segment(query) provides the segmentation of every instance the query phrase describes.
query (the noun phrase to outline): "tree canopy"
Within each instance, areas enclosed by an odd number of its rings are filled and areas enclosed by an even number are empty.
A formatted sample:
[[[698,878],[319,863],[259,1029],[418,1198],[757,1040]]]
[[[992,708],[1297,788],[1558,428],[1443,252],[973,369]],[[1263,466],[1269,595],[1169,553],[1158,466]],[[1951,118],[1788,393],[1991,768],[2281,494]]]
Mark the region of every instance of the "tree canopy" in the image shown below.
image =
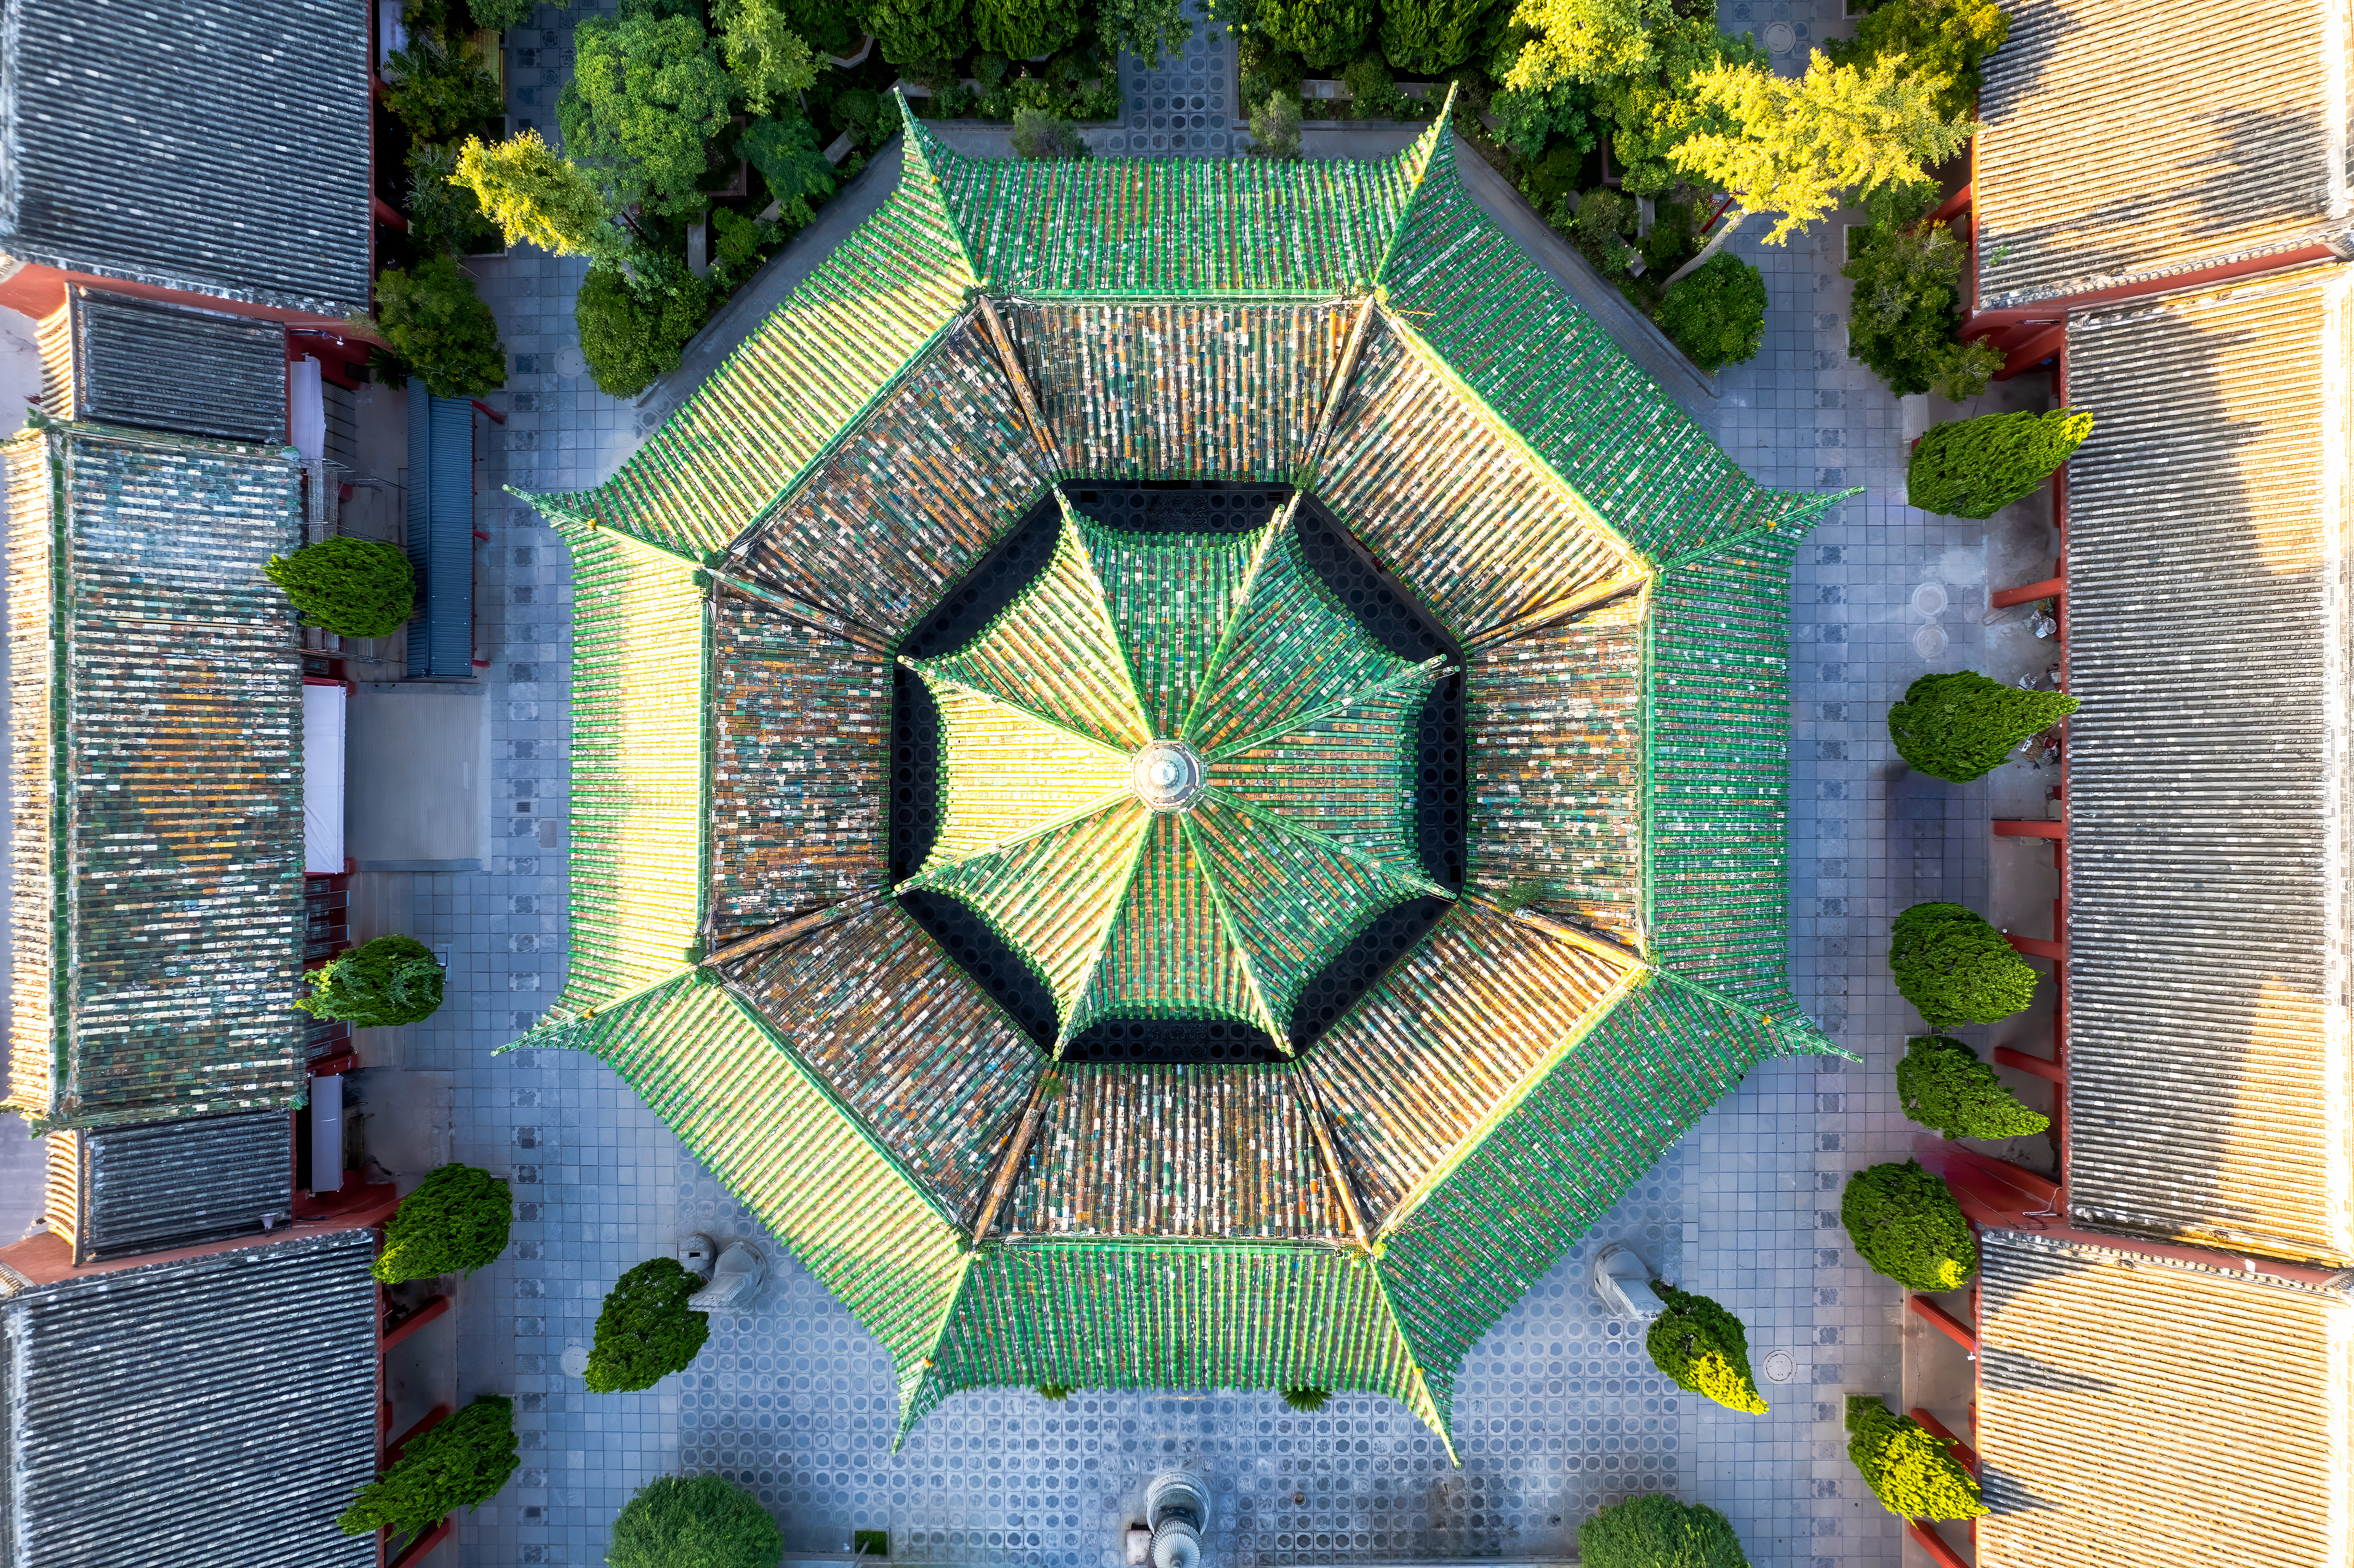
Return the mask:
[[[558,117],[568,153],[597,171],[615,207],[639,203],[664,216],[691,217],[702,212],[707,200],[696,186],[706,168],[706,143],[727,124],[733,87],[697,21],[684,16],[657,16],[642,10],[619,18],[591,17],[575,28],[576,75],[558,101]]]
[[[454,180],[472,191],[484,215],[501,228],[508,246],[525,241],[553,254],[610,257],[625,241],[611,221],[596,182],[577,165],[546,144],[535,129],[527,129],[502,142],[485,144],[480,138],[469,138],[458,152]]]

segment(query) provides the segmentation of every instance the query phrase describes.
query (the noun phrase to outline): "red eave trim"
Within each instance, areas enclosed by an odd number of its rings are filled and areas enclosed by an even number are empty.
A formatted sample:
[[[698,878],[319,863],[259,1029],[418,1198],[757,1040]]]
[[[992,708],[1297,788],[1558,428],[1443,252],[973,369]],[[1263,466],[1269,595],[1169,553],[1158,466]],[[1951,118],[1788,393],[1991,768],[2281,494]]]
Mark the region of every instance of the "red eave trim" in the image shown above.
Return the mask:
[[[2021,323],[2096,305],[2130,301],[2198,288],[2338,258],[2327,244],[2315,244],[2138,281],[2130,284],[2034,301],[2023,305],[1967,313],[1956,337],[1966,341]],[[1975,291],[1975,250],[1970,260]]]
[[[1907,1308],[1951,1339],[1966,1351],[1973,1355],[1977,1353],[1978,1342],[1974,1332],[1933,1300],[1923,1295],[1908,1292],[1906,1298]]]
[[[413,1314],[381,1337],[378,1354],[388,1351],[419,1330],[427,1324],[444,1315],[450,1310],[451,1303],[447,1297],[437,1295],[429,1299]]]

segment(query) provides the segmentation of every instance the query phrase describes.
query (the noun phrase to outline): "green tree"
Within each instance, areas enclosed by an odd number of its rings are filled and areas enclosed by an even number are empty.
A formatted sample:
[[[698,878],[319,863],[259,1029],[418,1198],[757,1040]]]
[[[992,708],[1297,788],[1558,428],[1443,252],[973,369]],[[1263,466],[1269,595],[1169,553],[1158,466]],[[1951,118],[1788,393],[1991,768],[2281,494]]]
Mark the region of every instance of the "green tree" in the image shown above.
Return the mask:
[[[480,129],[484,121],[504,111],[504,102],[496,79],[472,56],[445,48],[427,36],[415,35],[408,47],[391,55],[384,63],[385,105],[418,140],[438,143]]]
[[[966,0],[870,0],[865,13],[867,25],[886,61],[903,67],[929,66],[959,59],[973,47],[973,28]]]
[[[757,117],[770,114],[780,100],[794,98],[815,84],[818,68],[807,40],[793,28],[789,12],[772,0],[716,0],[712,8],[714,24],[721,29],[724,54],[729,71],[748,111]]]
[[[1586,85],[1564,79],[1546,88],[1509,90],[1496,94],[1491,102],[1497,139],[1525,159],[1564,157],[1566,167],[1556,189],[1550,193],[1555,199],[1576,181],[1583,154],[1595,149],[1603,129],[1593,90]],[[1552,202],[1539,202],[1541,210],[1549,208]]]
[[[1699,369],[1712,373],[1729,363],[1744,363],[1754,358],[1762,347],[1767,296],[1761,270],[1730,252],[1722,252],[1665,291],[1655,320]]]
[[[471,138],[458,150],[453,179],[472,192],[487,218],[500,228],[508,245],[527,242],[556,255],[584,255],[609,260],[617,258],[626,239],[613,222],[596,182],[577,165],[547,146],[535,129],[527,129],[495,144]]]
[[[708,1339],[708,1315],[687,1308],[687,1301],[702,1287],[702,1280],[672,1257],[658,1257],[627,1270],[606,1298],[595,1324],[593,1343],[584,1376],[590,1393],[628,1392],[648,1389],[664,1376],[687,1368]]]
[[[1298,97],[1276,92],[1267,98],[1250,112],[1251,155],[1263,158],[1294,160],[1302,157],[1301,142],[1302,106]]]
[[[376,278],[376,311],[373,321],[358,323],[384,340],[393,352],[420,376],[435,397],[476,397],[504,385],[505,354],[493,313],[476,293],[472,281],[448,254],[436,253],[407,270],[387,266]]]
[[[1081,35],[1085,19],[1079,0],[971,0],[974,27],[981,48],[997,51],[1015,61],[1050,54],[1069,45]]]
[[[422,251],[447,250],[466,254],[495,249],[500,240],[499,229],[486,219],[472,191],[453,179],[459,151],[448,143],[413,143],[406,160],[410,185],[405,207],[411,244]]]
[[[1769,1408],[1758,1392],[1749,1361],[1745,1330],[1739,1319],[1712,1299],[1654,1281],[1651,1288],[1667,1306],[1648,1330],[1646,1347],[1656,1367],[1678,1387],[1702,1393],[1725,1408],[1745,1414],[1764,1414]]]
[[[1947,1036],[1934,1034],[1908,1038],[1906,1054],[1895,1069],[1900,1103],[1910,1120],[1940,1132],[1947,1139],[1961,1138],[1997,1139],[2039,1133],[2050,1127],[2050,1118],[2027,1107],[1967,1044]]]
[[[317,1018],[349,1022],[361,1028],[391,1027],[421,1021],[439,1010],[443,1001],[444,974],[432,952],[408,936],[386,934],[343,953],[309,976],[312,992],[292,1004]],[[391,562],[398,561],[400,577],[413,584],[413,572],[404,553],[383,542],[351,540],[350,544],[368,548],[369,568],[391,578]],[[339,543],[332,539],[297,552],[289,564]],[[274,580],[281,580],[275,557],[268,570]]]
[[[1705,1505],[1687,1505],[1663,1493],[1631,1498],[1597,1510],[1580,1525],[1577,1557],[1582,1568],[1748,1568],[1748,1562],[1729,1520]]]
[[[834,191],[837,173],[820,148],[815,129],[806,119],[769,120],[753,121],[739,141],[739,150],[758,171],[782,209],[789,227],[798,227],[810,221],[816,207]]]
[[[451,1162],[431,1171],[417,1189],[405,1197],[385,1226],[385,1245],[372,1268],[376,1279],[388,1284],[458,1272],[470,1274],[495,1260],[508,1245],[513,1215],[512,1193],[506,1181],[479,1168]]]
[[[2006,40],[2009,19],[1995,0],[1881,0],[1860,23],[1853,39],[1828,39],[1823,49],[1835,63],[1867,68],[1885,59],[1894,61],[1904,74],[1936,86],[1935,111],[1943,118],[1955,121],[1974,112],[1983,59]]]
[[[775,1520],[754,1496],[717,1476],[658,1478],[640,1489],[620,1511],[613,1525],[605,1561],[609,1568],[778,1568],[785,1543]]]
[[[335,535],[301,548],[289,556],[272,556],[264,567],[265,575],[285,591],[305,624],[321,627],[345,637],[386,636],[408,620],[414,606],[414,570],[404,551],[389,543],[347,535]]]
[[[480,26],[502,30],[518,27],[528,22],[540,0],[468,0],[467,9],[475,24]],[[551,4],[561,6],[568,4],[568,0],[546,0]]]
[[[1944,1181],[1912,1160],[1871,1166],[1851,1174],[1842,1193],[1841,1222],[1857,1254],[1871,1269],[1913,1290],[1935,1292],[1960,1288],[1978,1270],[1978,1250],[1970,1225]]]
[[[1016,157],[1030,159],[1084,159],[1090,154],[1076,125],[1066,119],[1025,108],[1016,109],[1012,121],[1012,146]]]
[[[1971,124],[1938,117],[1934,85],[1903,79],[1893,61],[1880,61],[1868,71],[1834,64],[1818,53],[1803,79],[1778,76],[1757,65],[1717,64],[1692,76],[1688,85],[1696,109],[1713,119],[1709,126],[1679,141],[1670,156],[1677,166],[1740,196],[1744,210],[1780,213],[1766,242],[1779,245],[1851,196],[1894,185],[1918,185],[1926,179],[1925,165],[1944,161],[1967,143]]]
[[[408,1445],[391,1468],[363,1489],[336,1522],[345,1534],[359,1535],[387,1527],[400,1535],[427,1530],[458,1508],[475,1509],[496,1494],[519,1465],[519,1444],[513,1428],[511,1399],[504,1396],[483,1394]]]
[[[1702,105],[1690,87],[1693,78],[1716,68],[1766,67],[1769,57],[1745,36],[1733,37],[1719,29],[1712,4],[1703,4],[1657,26],[1651,36],[1654,61],[1643,69],[1595,82],[1591,89],[1597,112],[1610,124],[1612,163],[1621,171],[1622,187],[1630,195],[1657,196],[1681,178],[1670,154],[1685,140],[1704,130],[1724,130],[1724,118]]]
[[[609,205],[619,209],[637,203],[663,217],[692,217],[703,212],[708,199],[697,186],[706,169],[707,143],[727,125],[733,86],[699,25],[690,16],[639,14],[584,20],[575,28],[575,76],[557,101],[558,118],[568,154],[598,173],[608,187]]]
[[[1963,905],[1925,902],[1910,906],[1894,920],[1889,960],[1898,991],[1935,1030],[1972,1022],[1993,1022],[2023,1010],[2032,1002],[2039,975],[1990,924]]]
[[[1383,6],[1378,36],[1382,52],[1394,68],[1416,75],[1435,76],[1469,60],[1479,42],[1490,15],[1499,0],[1390,0]]]
[[[1520,0],[1511,16],[1514,25],[1532,31],[1502,79],[1508,90],[1540,90],[1563,81],[1596,82],[1647,70],[1659,61],[1653,34],[1674,20],[1672,0]]]
[[[1978,395],[2004,363],[2002,355],[1983,342],[1958,344],[1954,337],[1962,319],[1959,275],[1967,252],[1943,223],[1896,228],[1877,225],[1857,232],[1853,255],[1841,270],[1852,285],[1848,351],[1903,396],[1932,391],[1955,401]]]
[[[1373,0],[1259,0],[1258,26],[1279,46],[1299,55],[1310,69],[1328,70],[1343,67],[1361,54],[1375,22],[1376,9]]]
[[[1907,468],[1907,501],[1916,508],[1941,514],[1973,519],[1989,518],[1996,511],[2035,492],[2091,433],[2094,418],[2089,411],[2053,410],[1988,415],[1933,425],[1915,448]]]
[[[1970,1519],[1988,1514],[1977,1480],[1954,1456],[1948,1444],[1911,1418],[1896,1414],[1877,1396],[1850,1395],[1846,1401],[1845,1427],[1850,1435],[1849,1456],[1874,1494],[1891,1512],[1906,1519],[1936,1520]]]
[[[598,387],[611,397],[632,397],[681,363],[684,346],[701,325],[708,304],[705,284],[673,260],[633,251],[630,263],[633,277],[617,270],[592,270],[576,295],[575,320],[580,348]]]
[[[1181,55],[1191,36],[1192,23],[1182,0],[1095,0],[1098,36],[1108,58],[1117,62],[1123,49],[1139,57],[1147,70],[1157,69],[1163,54]]]
[[[1889,732],[1901,758],[1915,770],[1956,782],[1972,782],[2001,764],[2021,742],[2052,726],[2079,707],[2073,695],[2011,687],[1974,672],[1928,673],[1916,679],[1888,715]]]
[[[854,13],[840,0],[780,0],[790,27],[819,52],[826,56],[847,57],[857,50],[864,28]]]

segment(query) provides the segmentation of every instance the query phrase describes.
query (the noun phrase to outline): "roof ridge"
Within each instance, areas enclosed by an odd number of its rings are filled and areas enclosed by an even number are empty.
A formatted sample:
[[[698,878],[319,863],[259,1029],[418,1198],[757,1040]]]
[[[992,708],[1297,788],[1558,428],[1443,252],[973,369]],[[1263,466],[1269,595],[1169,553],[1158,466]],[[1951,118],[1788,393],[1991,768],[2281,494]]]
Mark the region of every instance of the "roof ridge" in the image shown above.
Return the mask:
[[[1836,491],[1818,492],[1769,492],[1794,503],[1759,525],[1744,529],[1702,544],[1659,564],[1661,572],[1697,564],[1720,555],[1732,546],[1789,527],[1791,539],[1801,537],[1838,503],[1866,492],[1864,486],[1851,486]]]
[[[1852,1062],[1861,1059],[1833,1043],[1810,1016],[1793,1000],[1787,1012],[1776,1012],[1661,965],[1655,969],[1657,976],[1683,990],[1734,1012],[1761,1024],[1792,1054],[1821,1054],[1837,1055]]]
[[[914,112],[900,87],[895,85],[890,92],[901,113],[904,141],[900,189],[926,192],[938,206],[966,267],[970,288],[977,291],[986,284],[970,239],[948,196],[941,166],[961,160],[961,156],[933,135]]]
[[[1394,167],[1408,175],[1409,182],[1405,198],[1399,207],[1372,279],[1376,292],[1383,288],[1401,237],[1415,212],[1428,177],[1437,171],[1450,180],[1455,177],[1451,135],[1453,112],[1461,84],[1451,82],[1434,123],[1393,159]]]
[[[1452,1377],[1447,1378],[1448,1390],[1443,1404],[1425,1366],[1425,1357],[1406,1327],[1406,1318],[1392,1297],[1390,1281],[1383,1269],[1385,1244],[1377,1240],[1372,1248],[1370,1261],[1376,1297],[1396,1339],[1406,1352],[1405,1393],[1411,1396],[1399,1400],[1438,1437],[1449,1463],[1459,1469],[1463,1464],[1452,1438]]]

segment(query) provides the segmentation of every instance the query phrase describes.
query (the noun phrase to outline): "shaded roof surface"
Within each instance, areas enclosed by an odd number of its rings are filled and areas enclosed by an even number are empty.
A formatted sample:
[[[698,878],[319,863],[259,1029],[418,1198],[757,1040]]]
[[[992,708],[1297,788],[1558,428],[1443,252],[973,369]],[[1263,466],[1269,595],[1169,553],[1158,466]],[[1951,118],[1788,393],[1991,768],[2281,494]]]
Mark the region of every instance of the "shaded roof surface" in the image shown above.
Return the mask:
[[[1982,1235],[1976,1435],[1988,1516],[1976,1520],[1977,1546],[1986,1563],[2107,1563],[2131,1568],[2168,1568],[2191,1556],[2261,1568],[2327,1568],[2342,1563],[2354,1517],[2354,1381],[2346,1349],[2354,1340],[2354,1305],[2341,1290],[2319,1290],[2142,1255],[2055,1242],[2011,1230]]]
[[[1543,276],[1459,199],[1444,127],[1383,165],[986,169],[913,137],[901,192],[606,487],[535,500],[574,547],[576,590],[574,958],[563,996],[530,1041],[600,1054],[888,1348],[900,1372],[903,1429],[956,1390],[985,1383],[1368,1387],[1394,1395],[1445,1436],[1461,1355],[1696,1118],[1764,1055],[1829,1048],[1789,995],[1784,902],[1787,565],[1806,525],[1833,500],[1758,488],[1642,377]],[[1057,1064],[886,895],[883,824],[857,795],[896,746],[886,658],[1064,479],[1124,483],[1174,477],[1304,486],[1428,605],[1468,656],[1466,708],[1497,728],[1471,780],[1471,892],[1299,1057],[1247,1066]],[[1182,680],[1184,630],[1071,639],[1087,615],[1163,617],[1148,594],[1123,611],[1117,569],[1055,620],[1061,662],[991,662],[1017,616],[920,665],[950,712],[947,855],[970,855],[1041,815],[1027,776],[956,801],[955,754],[1069,771],[1066,792],[1103,784],[1173,699],[1096,699]],[[1275,298],[1259,260],[1175,249],[1291,180],[1274,249],[1302,297]],[[1057,737],[1005,747],[986,705],[1039,701],[1033,678],[1056,690]],[[853,374],[808,400],[778,371],[832,334]],[[938,313],[819,316],[881,291]],[[1268,666],[1235,693],[1247,705],[1301,676]],[[1154,964],[1117,1002],[1150,1011]]]
[[[298,468],[283,450],[50,421],[41,416],[4,448],[9,476],[14,946],[10,1089],[6,1104],[40,1126],[99,1126],[301,1104],[301,1014],[293,1011],[302,920],[300,685],[294,611],[261,570],[270,556],[300,546]]]
[[[0,1510],[0,1560],[12,1563],[232,1562],[255,1568],[367,1568],[377,1561],[373,1535],[345,1536],[334,1520],[377,1471],[376,1287],[370,1275],[375,1233],[356,1228],[16,1289],[0,1300],[0,1414],[9,1507]]]
[[[2338,11],[2293,0],[2259,0],[2222,7],[2181,0],[2026,0],[2010,7],[2007,41],[1984,64],[1973,172],[1979,309],[2010,308],[2299,247],[2354,225],[2354,196],[2345,165],[2354,45]]]
[[[40,323],[45,410],[61,417],[263,443],[282,442],[288,432],[286,336],[280,324],[164,304],[75,285],[58,311]]]
[[[2083,704],[2070,722],[2070,1203],[2084,1223],[2341,1265],[2354,1262],[2354,1060],[2349,1060],[2349,924],[2344,813],[2349,762],[2349,626],[2345,574],[2352,271],[2327,267],[2241,288],[2080,314],[2068,330],[2069,397],[2098,422],[2068,467],[2070,687]]]
[[[369,29],[366,6],[292,0],[169,0],[127,6],[78,0],[19,0],[0,16],[0,254],[33,263],[336,318],[368,309],[372,217]]]

